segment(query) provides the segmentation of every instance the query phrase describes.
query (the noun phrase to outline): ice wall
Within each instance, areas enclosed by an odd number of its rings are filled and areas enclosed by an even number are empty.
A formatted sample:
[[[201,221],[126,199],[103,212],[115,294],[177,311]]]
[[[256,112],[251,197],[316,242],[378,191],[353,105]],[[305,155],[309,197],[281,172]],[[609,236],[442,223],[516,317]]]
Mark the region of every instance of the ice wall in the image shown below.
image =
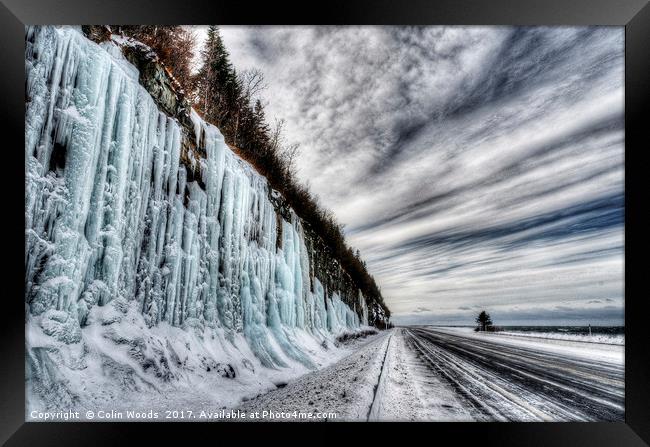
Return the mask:
[[[98,45],[85,38],[78,28],[27,27],[26,50],[27,96],[25,142],[26,188],[25,283],[29,314],[36,316],[55,310],[75,334],[84,325],[93,306],[103,306],[118,298],[136,302],[150,328],[163,322],[186,329],[220,328],[227,334],[243,334],[255,355],[267,366],[282,366],[278,351],[307,365],[311,362],[286,333],[298,328],[318,337],[355,328],[368,323],[368,310],[362,295],[354,309],[342,302],[337,291],[325,291],[317,278],[310,278],[310,261],[300,220],[293,212],[290,219],[279,218],[270,199],[269,183],[227,147],[219,130],[192,113],[196,141],[205,157],[191,158],[191,171],[182,160],[184,130],[177,121],[161,112],[150,95],[138,82],[138,70],[124,58],[119,47],[110,40]],[[60,315],[61,311],[72,317],[67,320]]]

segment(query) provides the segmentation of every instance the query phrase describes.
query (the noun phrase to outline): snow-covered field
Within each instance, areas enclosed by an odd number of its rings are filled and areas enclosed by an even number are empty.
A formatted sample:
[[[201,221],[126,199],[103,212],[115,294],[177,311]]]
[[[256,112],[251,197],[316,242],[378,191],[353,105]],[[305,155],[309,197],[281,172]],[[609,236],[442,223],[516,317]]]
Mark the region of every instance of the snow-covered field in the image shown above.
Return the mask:
[[[505,330],[484,335],[494,335],[520,337],[537,338],[553,340],[560,340],[577,342],[620,345],[625,345],[625,338],[624,334],[580,334],[556,332],[530,331]],[[463,327],[441,326],[435,328],[442,330],[451,330],[463,333],[474,333],[474,327]]]
[[[524,337],[540,338],[558,340],[572,341],[588,343],[596,343],[605,344],[624,345],[625,343],[625,337],[622,333],[617,335],[599,334],[587,335],[550,332],[529,332],[507,331],[502,331],[497,334],[502,335]]]
[[[463,327],[433,327],[436,331],[454,334],[462,334],[463,336],[479,340],[488,340],[491,342],[508,346],[534,349],[541,352],[549,352],[581,358],[594,359],[610,362],[623,365],[624,361],[624,348],[623,344],[594,342],[590,343],[585,343],[580,340],[566,339],[546,337],[527,337],[526,334],[518,335],[507,334],[502,332],[495,333],[489,332],[474,332],[473,328]]]

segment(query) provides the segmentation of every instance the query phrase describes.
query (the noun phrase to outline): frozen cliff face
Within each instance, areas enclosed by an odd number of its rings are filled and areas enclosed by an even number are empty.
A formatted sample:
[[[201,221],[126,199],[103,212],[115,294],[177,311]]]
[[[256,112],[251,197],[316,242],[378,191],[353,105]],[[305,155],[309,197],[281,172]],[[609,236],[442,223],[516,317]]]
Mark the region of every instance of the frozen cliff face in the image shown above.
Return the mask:
[[[139,81],[139,71],[125,59],[116,42],[92,43],[76,28],[31,27],[26,30],[26,59],[27,91],[25,143],[26,191],[25,279],[28,332],[28,376],[39,378],[41,387],[57,373],[54,364],[65,365],[71,370],[84,369],[87,355],[102,357],[102,368],[120,361],[108,358],[106,340],[127,350],[129,362],[166,380],[179,375],[179,349],[170,343],[197,333],[201,342],[192,355],[188,338],[185,362],[222,356],[254,369],[247,352],[262,366],[276,368],[295,362],[313,369],[315,351],[305,346],[327,346],[333,335],[365,325],[378,309],[369,310],[360,292],[351,305],[342,301],[338,290],[328,290],[313,276],[301,221],[292,211],[286,219],[277,213],[267,181],[227,148],[218,129],[202,121],[193,111],[189,115],[194,135],[161,110]],[[61,357],[51,359],[55,344]],[[72,346],[61,354],[61,345]],[[189,138],[199,147],[190,148]]]

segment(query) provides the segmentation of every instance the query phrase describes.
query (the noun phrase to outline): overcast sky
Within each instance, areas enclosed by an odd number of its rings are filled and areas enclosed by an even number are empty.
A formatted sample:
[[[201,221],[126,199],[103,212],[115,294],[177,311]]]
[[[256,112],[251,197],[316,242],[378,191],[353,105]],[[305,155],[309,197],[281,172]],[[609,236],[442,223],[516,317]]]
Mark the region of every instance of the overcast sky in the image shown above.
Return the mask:
[[[381,288],[395,323],[471,324],[480,309],[488,310],[496,324],[623,324],[624,108],[624,31],[622,27],[565,28],[452,27],[223,27],[222,35],[237,70],[258,67],[264,72],[268,86],[263,95],[269,120],[285,118],[288,142],[301,143],[297,174],[345,226],[347,241],[361,252]]]

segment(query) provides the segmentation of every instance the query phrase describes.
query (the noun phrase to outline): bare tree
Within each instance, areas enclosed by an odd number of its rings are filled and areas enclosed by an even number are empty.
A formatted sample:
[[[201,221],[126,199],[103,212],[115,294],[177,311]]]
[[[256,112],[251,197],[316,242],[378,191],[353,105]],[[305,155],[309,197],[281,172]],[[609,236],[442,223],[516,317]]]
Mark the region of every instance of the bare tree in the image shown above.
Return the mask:
[[[257,68],[252,68],[241,71],[238,76],[244,98],[248,98],[249,102],[254,100],[262,92],[269,86],[265,82],[263,72]]]
[[[295,166],[296,158],[299,153],[300,146],[299,143],[294,143],[282,147],[280,153],[280,157],[285,167],[287,174],[293,174]]]
[[[271,132],[270,145],[273,151],[279,152],[282,143],[283,137],[283,131],[285,124],[285,120],[276,118],[274,125]]]
[[[270,142],[270,146],[277,156],[281,163],[287,177],[291,177],[294,172],[296,159],[299,154],[300,148],[299,143],[287,143],[284,133],[285,127],[285,119],[275,119],[275,124],[271,132]]]

